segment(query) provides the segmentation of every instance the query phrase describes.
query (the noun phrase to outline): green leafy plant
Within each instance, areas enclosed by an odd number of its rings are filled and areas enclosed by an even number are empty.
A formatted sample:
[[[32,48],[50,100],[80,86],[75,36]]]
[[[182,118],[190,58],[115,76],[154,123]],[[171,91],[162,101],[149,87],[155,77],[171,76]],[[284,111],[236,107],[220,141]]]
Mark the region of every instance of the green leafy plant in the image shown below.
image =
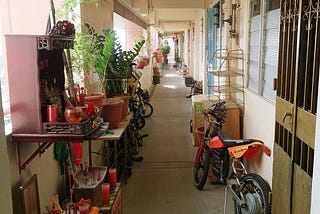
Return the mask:
[[[122,47],[115,34],[115,32],[109,29],[103,31],[103,35],[100,35],[95,32],[93,28],[89,28],[89,33],[92,37],[94,46],[92,54],[94,61],[94,65],[97,73],[98,73],[106,91],[107,97],[111,97],[115,95],[120,95],[125,93],[126,87],[126,82],[125,80],[132,76],[132,70],[130,65],[133,61],[138,55],[145,42],[144,40],[137,42],[133,48],[133,50],[126,51],[122,49]]]
[[[81,18],[77,16],[75,12],[74,12],[77,6],[82,3],[94,3],[96,6],[97,8],[99,5],[99,0],[64,0],[61,7],[57,10],[56,11],[56,17],[59,19],[68,17],[69,19],[73,21],[77,18]]]
[[[165,45],[160,49],[162,49],[162,53],[169,54],[171,49],[169,45]]]
[[[129,69],[134,59],[138,56],[141,49],[145,42],[144,40],[137,42],[133,48],[133,50],[125,51],[123,50],[121,45],[117,38],[115,38],[113,45],[112,51],[110,56],[110,60],[107,66],[107,78],[110,79],[120,79],[118,78],[125,79],[131,77],[132,73],[131,69]]]

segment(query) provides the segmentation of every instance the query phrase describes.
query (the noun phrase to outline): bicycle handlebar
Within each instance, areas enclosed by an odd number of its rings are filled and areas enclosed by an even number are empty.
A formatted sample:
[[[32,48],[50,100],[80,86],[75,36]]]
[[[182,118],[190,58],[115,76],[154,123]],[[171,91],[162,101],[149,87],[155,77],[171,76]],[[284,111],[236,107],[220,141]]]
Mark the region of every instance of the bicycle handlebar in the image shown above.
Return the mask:
[[[225,122],[224,119],[226,116],[227,108],[226,110],[225,103],[226,103],[224,100],[223,102],[219,102],[214,104],[202,113],[207,116],[206,117],[207,118],[209,123],[221,123]],[[208,114],[212,116],[216,119],[216,121],[210,120],[210,118],[206,115],[209,115]]]

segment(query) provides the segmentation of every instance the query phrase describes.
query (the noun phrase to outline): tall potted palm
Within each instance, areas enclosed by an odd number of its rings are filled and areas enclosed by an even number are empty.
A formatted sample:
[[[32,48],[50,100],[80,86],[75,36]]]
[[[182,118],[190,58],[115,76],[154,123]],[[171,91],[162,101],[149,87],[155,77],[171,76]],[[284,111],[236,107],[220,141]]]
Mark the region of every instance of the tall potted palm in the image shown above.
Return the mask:
[[[133,48],[133,50],[125,51],[122,48],[120,43],[115,35],[115,32],[109,29],[103,31],[103,35],[98,35],[93,31],[89,32],[96,35],[94,36],[97,40],[93,55],[94,57],[94,63],[97,73],[98,73],[103,84],[107,99],[103,106],[101,116],[110,116],[115,114],[109,113],[107,109],[111,106],[118,105],[120,99],[114,98],[117,96],[122,96],[125,94],[127,87],[127,81],[132,75],[133,69],[132,71],[131,65],[136,56],[138,56],[141,49],[145,42],[144,40],[137,42]],[[122,112],[122,119],[125,119],[128,109],[128,102],[130,97],[127,96],[125,105]],[[109,121],[112,119],[104,118]],[[116,124],[119,123],[116,120]],[[112,125],[113,127],[118,125]]]

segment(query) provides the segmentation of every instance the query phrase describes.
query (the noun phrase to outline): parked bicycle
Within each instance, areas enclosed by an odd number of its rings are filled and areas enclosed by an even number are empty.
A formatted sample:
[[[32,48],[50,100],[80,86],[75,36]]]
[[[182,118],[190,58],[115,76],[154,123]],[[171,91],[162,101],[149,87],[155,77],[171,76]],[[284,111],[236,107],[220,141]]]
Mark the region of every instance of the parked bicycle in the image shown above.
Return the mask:
[[[270,152],[261,140],[247,139],[239,139],[241,140],[228,139],[222,132],[222,128],[227,109],[224,102],[220,102],[213,105],[203,113],[209,124],[204,134],[204,138],[201,143],[198,149],[194,165],[194,184],[200,191],[204,186],[208,177],[209,167],[211,167],[214,176],[221,182],[226,184],[224,212],[226,213],[227,201],[227,193],[230,189],[233,198],[235,213],[240,214],[248,213],[255,214],[267,214],[271,213],[271,190],[269,185],[260,175],[253,173],[248,173],[242,161],[243,158],[250,160],[254,158],[261,150],[268,156],[270,156]]]
[[[150,98],[149,94],[147,90],[143,90],[141,87],[141,85],[139,81],[138,86],[136,92],[137,97],[138,101],[139,101],[138,106],[143,114],[145,118],[146,118],[150,117],[153,113],[153,106],[149,103],[150,99]]]
[[[139,106],[140,102],[139,98],[137,94],[134,95],[134,96],[130,98],[129,103],[129,110],[133,113],[132,120],[133,120],[135,124],[138,129],[142,129],[145,125],[145,122],[144,115],[140,107]]]
[[[127,129],[127,150],[131,161],[141,161],[143,160],[143,156],[138,156],[139,152],[139,147],[142,147],[143,145],[143,137],[141,134],[140,130],[137,128],[133,118],[132,118],[129,123]]]
[[[194,80],[186,87],[190,87],[190,94],[186,96],[186,98],[190,98],[194,95],[198,95],[203,93],[203,85],[202,81],[198,81]]]

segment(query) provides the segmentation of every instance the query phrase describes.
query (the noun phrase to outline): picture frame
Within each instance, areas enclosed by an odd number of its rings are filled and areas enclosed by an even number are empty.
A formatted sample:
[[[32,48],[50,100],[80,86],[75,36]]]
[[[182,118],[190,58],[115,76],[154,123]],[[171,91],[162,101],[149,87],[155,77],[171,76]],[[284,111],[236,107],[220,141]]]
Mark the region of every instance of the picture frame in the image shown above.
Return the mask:
[[[19,187],[20,192],[21,196],[22,208],[22,213],[25,214],[41,214],[40,209],[40,202],[39,198],[38,185],[37,174],[34,174],[26,183]]]

